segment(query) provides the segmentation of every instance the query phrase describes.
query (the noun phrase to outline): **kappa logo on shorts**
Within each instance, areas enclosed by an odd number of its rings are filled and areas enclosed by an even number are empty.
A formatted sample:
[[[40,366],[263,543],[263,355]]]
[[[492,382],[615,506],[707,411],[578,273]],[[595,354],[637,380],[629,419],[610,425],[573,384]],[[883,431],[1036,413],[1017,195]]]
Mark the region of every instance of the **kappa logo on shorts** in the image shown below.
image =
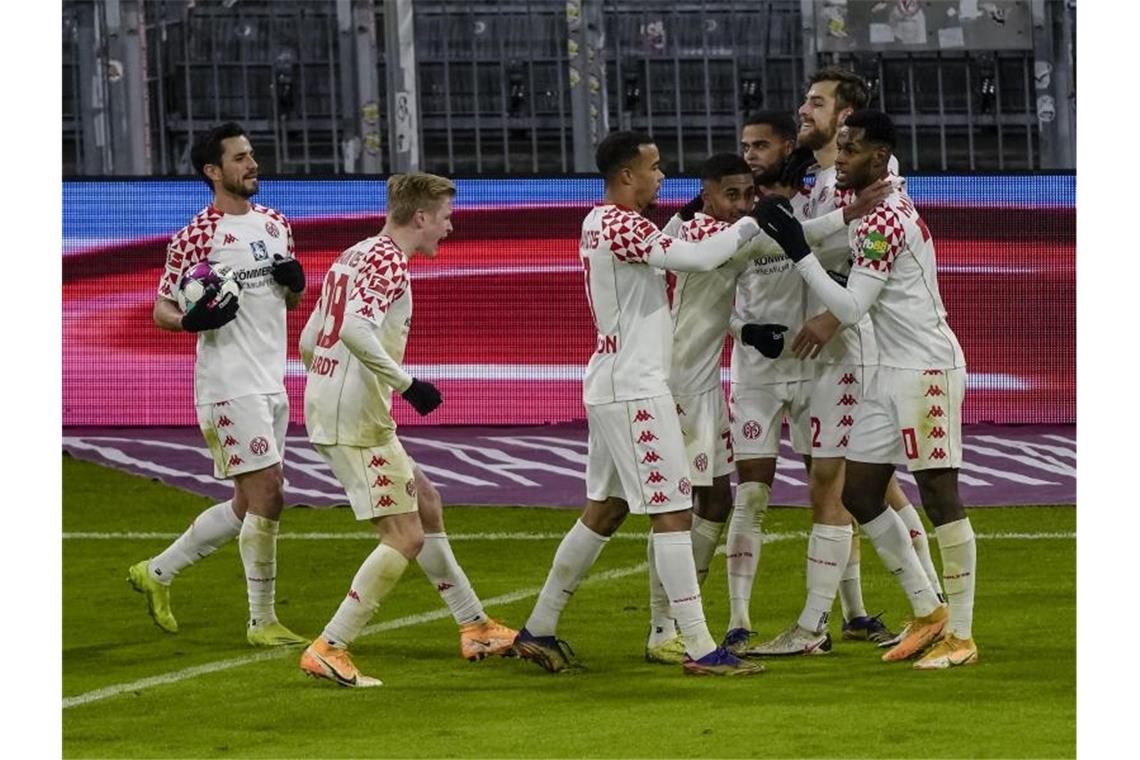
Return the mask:
[[[694,467],[700,472],[705,472],[708,466],[708,458],[706,454],[700,453],[694,460]]]
[[[844,394],[841,398],[837,403],[837,405],[850,406],[856,405],[858,402],[854,396],[850,394]]]
[[[838,443],[838,447],[844,447],[848,446],[848,435],[844,435]]]
[[[757,420],[749,420],[742,426],[742,433],[745,438],[751,440],[758,439],[762,433],[762,427]]]
[[[279,237],[279,231],[277,226],[271,221],[267,221],[265,225],[266,232],[272,237],[275,238]]]
[[[660,504],[667,503],[669,500],[667,496],[661,491],[656,491],[653,495],[649,500],[650,503],[655,504]]]
[[[218,421],[216,425],[218,428],[231,426],[233,423],[227,416],[223,415]]]
[[[857,383],[854,373],[846,373],[839,379],[838,384],[843,385],[848,385]]]
[[[680,404],[676,404],[676,411],[679,417],[680,416],[686,416],[686,413],[684,409]]]
[[[390,495],[385,494],[379,498],[376,503],[376,508],[387,508],[393,506],[396,502],[392,499]]]
[[[930,408],[927,415],[928,418],[940,418],[946,415],[941,406],[935,405]]]
[[[405,485],[405,490],[408,496],[415,498],[417,490],[414,480],[408,480]]]
[[[371,486],[375,488],[383,487],[387,487],[392,485],[392,481],[385,475],[381,474],[381,475],[377,477],[375,481]]]
[[[647,410],[643,409],[639,409],[634,417],[634,422],[644,422],[649,420],[653,420],[656,418]]]
[[[936,448],[932,450],[930,455],[930,459],[935,460],[941,460],[946,458],[946,452],[941,448]]]
[[[945,394],[941,387],[936,385],[929,387],[925,395],[926,397],[941,396],[945,396]]]
[[[219,401],[214,404],[216,407],[225,406],[229,405],[229,401]]]
[[[678,484],[678,489],[681,494],[688,496],[691,492],[691,482],[688,478],[682,477]]]
[[[269,446],[267,439],[261,436],[258,436],[251,441],[249,445],[250,452],[256,456],[262,456],[268,452]]]
[[[946,435],[944,428],[940,426],[935,426],[928,432],[927,437],[932,438],[941,439],[945,437]]]
[[[853,417],[850,415],[843,415],[838,424],[839,427],[849,427],[853,426]]]
[[[653,451],[649,451],[643,458],[640,462],[644,464],[647,463],[655,463],[661,461],[661,457],[657,453]]]
[[[378,456],[373,456],[369,464],[369,468],[374,468],[384,466],[388,464],[387,460],[382,457]]]
[[[223,443],[223,447],[230,447],[238,445],[239,441],[231,435],[227,435]]]
[[[232,455],[228,461],[228,467],[231,468],[238,466],[244,463],[242,459],[236,454]]]
[[[666,479],[659,471],[655,470],[648,476],[646,480],[646,484],[656,484],[665,481]]]
[[[932,375],[942,375],[945,373],[941,370],[932,369],[928,369],[923,371],[923,375],[927,376]]]
[[[646,430],[647,431],[642,431],[637,442],[642,444],[654,441],[659,440],[658,438],[652,431]]]

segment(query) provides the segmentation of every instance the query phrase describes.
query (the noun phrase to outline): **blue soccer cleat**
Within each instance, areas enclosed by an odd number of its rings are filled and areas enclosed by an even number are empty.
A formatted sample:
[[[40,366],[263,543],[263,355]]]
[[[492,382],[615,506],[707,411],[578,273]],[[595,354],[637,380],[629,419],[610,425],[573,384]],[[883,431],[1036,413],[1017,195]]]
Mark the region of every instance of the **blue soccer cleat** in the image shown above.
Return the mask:
[[[580,667],[577,663],[572,660],[574,653],[568,643],[553,636],[534,636],[524,627],[518,633],[513,643],[512,648],[515,654],[522,659],[529,660],[536,663],[549,672],[555,673]]]
[[[686,655],[683,665],[685,673],[691,675],[712,675],[735,676],[756,675],[764,672],[765,668],[761,663],[741,659],[732,654],[722,647],[719,647],[703,657],[695,660]]]

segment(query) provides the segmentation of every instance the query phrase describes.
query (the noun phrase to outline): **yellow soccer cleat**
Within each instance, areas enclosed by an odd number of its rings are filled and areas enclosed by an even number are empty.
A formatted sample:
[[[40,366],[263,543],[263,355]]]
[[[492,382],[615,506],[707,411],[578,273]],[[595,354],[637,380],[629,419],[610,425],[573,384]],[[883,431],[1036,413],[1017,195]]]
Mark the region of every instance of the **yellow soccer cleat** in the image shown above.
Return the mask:
[[[906,633],[897,645],[887,651],[881,658],[884,662],[893,662],[905,660],[920,654],[938,639],[941,635],[949,618],[948,607],[940,606],[928,615],[911,620],[907,626]]]
[[[317,638],[303,653],[300,662],[300,667],[303,672],[311,677],[328,679],[343,687],[368,688],[382,685],[382,681],[376,678],[363,675],[354,664],[346,648],[334,647],[322,638]]]
[[[518,632],[489,617],[485,621],[465,624],[460,627],[461,654],[467,660],[473,662],[481,660],[489,656],[514,656],[512,645]]]
[[[686,654],[684,643],[681,635],[677,635],[672,638],[652,647],[647,644],[645,650],[645,660],[650,663],[667,664],[672,665],[683,664]]]
[[[148,611],[155,624],[164,631],[172,634],[178,632],[178,625],[172,613],[170,605],[170,590],[169,585],[161,584],[150,575],[148,567],[150,560],[144,560],[130,567],[128,571],[128,581],[134,590],[144,594],[147,601]]]
[[[247,628],[247,641],[252,646],[269,647],[304,645],[309,644],[309,640],[294,633],[277,621],[268,623],[260,624],[250,624]]]
[[[978,658],[977,647],[972,638],[964,639],[957,638],[951,634],[947,634],[938,641],[912,666],[916,669],[943,669],[976,663]]]

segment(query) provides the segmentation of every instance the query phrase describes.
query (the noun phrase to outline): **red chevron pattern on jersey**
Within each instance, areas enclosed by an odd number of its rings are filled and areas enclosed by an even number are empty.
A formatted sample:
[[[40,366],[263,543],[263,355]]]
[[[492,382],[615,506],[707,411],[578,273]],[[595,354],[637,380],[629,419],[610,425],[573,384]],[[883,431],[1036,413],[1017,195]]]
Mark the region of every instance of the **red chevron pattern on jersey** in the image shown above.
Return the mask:
[[[714,234],[727,228],[728,224],[702,213],[696,215],[690,220],[684,223],[681,227],[679,236],[684,240],[698,242]]]
[[[609,243],[614,256],[620,261],[646,263],[651,250],[662,234],[653,223],[631,210],[612,205],[603,215],[601,222],[603,239]]]
[[[173,300],[184,272],[191,266],[206,259],[212,249],[212,241],[217,225],[223,214],[211,205],[199,212],[187,226],[175,233],[167,247],[167,254],[165,267],[159,282],[158,295]]]
[[[290,257],[295,256],[294,240],[290,223],[282,214],[274,209],[257,204],[250,204],[253,210],[264,214],[284,228],[286,234],[287,246],[287,251]],[[267,225],[267,231],[271,236],[276,237],[269,225]]]
[[[405,294],[408,284],[408,262],[406,257],[390,238],[382,237],[369,251],[356,274],[348,307],[353,313],[373,321],[388,310],[389,305]]]
[[[893,261],[905,246],[905,231],[897,212],[885,204],[880,204],[869,214],[861,219],[856,232],[854,245],[857,252],[854,266],[881,272],[889,273],[893,266]],[[886,242],[885,248],[877,259],[865,256],[867,244],[872,244],[880,237]]]

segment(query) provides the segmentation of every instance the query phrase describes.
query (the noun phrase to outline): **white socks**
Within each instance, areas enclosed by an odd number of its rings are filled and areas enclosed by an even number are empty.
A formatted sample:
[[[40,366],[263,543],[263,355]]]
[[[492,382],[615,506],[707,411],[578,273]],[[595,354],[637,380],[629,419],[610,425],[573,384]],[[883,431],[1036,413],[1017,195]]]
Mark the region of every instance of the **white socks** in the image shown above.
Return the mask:
[[[933,564],[929,547],[929,541],[925,528],[917,511],[912,505],[908,504],[900,510],[896,510],[908,531],[915,551],[933,589],[940,599],[944,599],[938,574]]]
[[[699,585],[703,584],[708,575],[710,563],[725,527],[724,522],[716,522],[701,517],[694,513],[692,517],[691,536],[693,551],[693,558]]]
[[[232,501],[226,501],[212,506],[198,515],[184,533],[161,553],[149,561],[148,569],[152,578],[165,585],[169,585],[179,572],[202,558],[208,556],[239,535],[242,528],[242,520],[233,512]]]
[[[855,618],[866,616],[861,585],[861,559],[860,536],[858,525],[854,524],[849,541],[849,550],[847,564],[843,571],[839,587],[839,594],[844,620],[849,621]]]
[[[976,577],[976,541],[969,518],[963,519],[936,527],[935,531],[941,553],[947,599],[949,603],[949,632],[960,639],[972,638],[972,622]]]
[[[905,526],[893,509],[886,508],[879,516],[861,525],[861,530],[873,543],[888,571],[895,576],[906,593],[916,617],[924,617],[941,605],[926,576],[913,549]]]
[[[395,586],[408,564],[408,560],[397,550],[381,542],[364,561],[354,577],[349,592],[322,633],[322,637],[332,645],[346,647],[361,633],[381,601]]]
[[[798,621],[799,626],[806,630],[818,633],[825,630],[840,582],[851,548],[852,529],[850,525],[840,526],[814,524],[808,541],[806,573],[807,599]]]
[[[654,549],[654,534],[650,533],[647,542],[647,552],[650,598],[650,630],[647,642],[647,647],[655,647],[675,637],[677,633],[675,622],[673,618],[668,596],[661,581],[656,564],[656,555]]]
[[[487,621],[484,610],[467,577],[455,558],[445,533],[425,534],[423,547],[417,557],[417,562],[449,608],[456,623],[460,625]]]
[[[727,537],[726,558],[730,607],[730,618],[729,629],[741,628],[751,630],[749,604],[762,546],[762,525],[768,506],[770,488],[767,484],[747,481],[737,485],[733,511],[729,524]]]
[[[693,548],[689,530],[652,534],[657,572],[669,598],[672,614],[683,638],[687,654],[695,660],[703,657],[717,648],[707,628],[692,554]]]
[[[247,512],[239,536],[239,548],[246,575],[251,624],[264,624],[276,621],[275,605],[276,547],[279,522]]]
[[[595,533],[578,520],[564,538],[557,549],[552,565],[534,608],[525,626],[533,636],[554,636],[560,614],[584,577],[597,559],[609,538]]]

